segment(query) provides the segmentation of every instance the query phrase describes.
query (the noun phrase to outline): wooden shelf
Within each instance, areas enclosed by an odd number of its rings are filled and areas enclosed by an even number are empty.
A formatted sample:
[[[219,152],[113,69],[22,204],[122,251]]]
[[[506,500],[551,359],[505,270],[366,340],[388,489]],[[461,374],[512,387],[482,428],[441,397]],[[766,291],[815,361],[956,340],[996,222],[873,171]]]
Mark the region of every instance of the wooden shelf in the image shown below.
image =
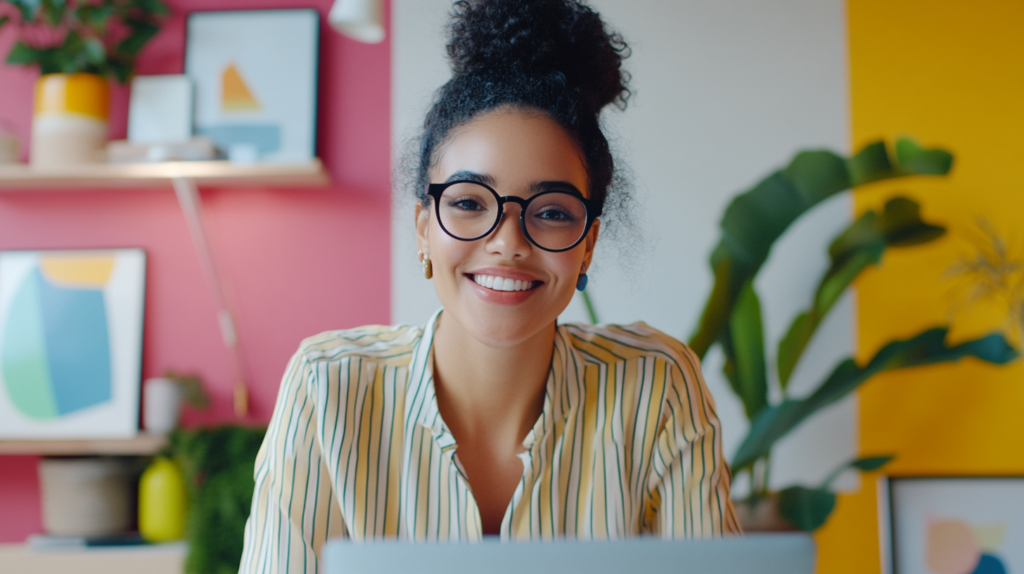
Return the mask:
[[[183,574],[188,548],[183,542],[157,545],[116,548],[102,547],[74,550],[36,551],[20,544],[0,544],[0,571],[22,574],[41,574],[64,573],[87,574],[125,574],[143,572],[150,574]]]
[[[225,161],[147,163],[133,164],[89,164],[59,168],[35,168],[25,165],[0,165],[0,192],[83,189],[170,187],[172,178],[188,178],[200,187],[321,187],[330,185],[330,178],[318,159],[309,162],[293,164],[235,164]]]
[[[168,445],[166,436],[156,435],[140,434],[130,439],[63,440],[0,440],[0,455],[41,455],[64,456],[117,455],[150,455],[155,454]]]

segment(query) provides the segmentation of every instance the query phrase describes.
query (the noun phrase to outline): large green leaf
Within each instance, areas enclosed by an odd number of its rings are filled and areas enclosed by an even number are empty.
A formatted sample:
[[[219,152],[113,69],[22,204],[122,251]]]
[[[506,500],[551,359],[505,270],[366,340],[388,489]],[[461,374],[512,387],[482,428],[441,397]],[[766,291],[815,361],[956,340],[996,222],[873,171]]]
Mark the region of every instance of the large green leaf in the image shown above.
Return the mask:
[[[727,208],[720,225],[722,236],[711,257],[711,265],[715,275],[715,285],[702,313],[696,332],[691,338],[690,345],[701,358],[713,343],[720,340],[727,329],[732,309],[743,285],[754,277],[766,260],[774,243],[797,218],[822,201],[846,189],[875,181],[902,176],[925,174],[945,174],[950,168],[953,156],[942,150],[928,150],[921,148],[911,140],[902,139],[897,142],[895,157],[891,157],[882,141],[868,145],[852,158],[847,159],[828,151],[807,151],[799,153],[787,167],[770,175],[750,190],[736,197]]]
[[[931,241],[943,235],[945,231],[943,227],[924,222],[920,216],[920,206],[912,200],[904,197],[894,197],[887,202],[881,215],[872,210],[866,212],[835,239],[830,247],[831,266],[820,281],[811,308],[797,316],[779,344],[777,359],[778,376],[784,390],[803,353],[817,329],[842,294],[862,271],[868,267],[879,263],[886,247],[907,247]]]
[[[727,367],[727,374],[734,391],[741,398],[748,418],[753,419],[768,403],[768,389],[761,310],[759,301],[752,282],[748,282],[742,290],[732,314],[729,331],[731,344],[730,356],[734,358]]]
[[[832,472],[824,481],[820,488],[828,490],[833,482],[844,471],[851,468],[863,471],[872,471],[877,470],[888,463],[896,457],[893,455],[885,455],[881,456],[875,456],[858,458],[841,465]]]
[[[949,347],[945,341],[948,329],[934,328],[925,331],[910,339],[891,342],[883,347],[864,367],[859,366],[851,359],[843,360],[822,384],[809,396],[803,399],[788,400],[763,410],[753,421],[747,436],[739,448],[732,462],[734,472],[747,467],[759,458],[768,454],[775,443],[802,422],[819,410],[840,400],[873,376],[884,371],[958,360],[969,355],[993,364],[1004,364],[1018,357],[1017,353],[1002,335],[994,334]]]
[[[835,507],[836,501],[836,495],[828,490],[798,486],[792,486],[780,492],[778,506],[780,515],[794,526],[806,532],[813,532],[823,525]]]
[[[41,55],[41,51],[30,47],[20,40],[15,42],[7,56],[6,63],[14,65],[19,65],[34,64],[38,62]]]

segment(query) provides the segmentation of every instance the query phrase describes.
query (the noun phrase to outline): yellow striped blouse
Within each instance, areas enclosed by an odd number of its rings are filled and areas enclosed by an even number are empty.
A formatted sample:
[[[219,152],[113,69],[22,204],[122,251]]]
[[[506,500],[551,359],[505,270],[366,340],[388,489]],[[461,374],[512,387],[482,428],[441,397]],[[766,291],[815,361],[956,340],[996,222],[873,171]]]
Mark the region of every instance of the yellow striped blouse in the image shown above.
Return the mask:
[[[287,368],[272,419],[256,463],[254,500],[246,529],[241,572],[317,572],[319,550],[326,539],[336,537],[476,541],[482,537],[478,510],[456,453],[457,444],[439,414],[432,377],[432,338],[439,311],[424,328],[372,326],[325,333],[305,340]],[[613,539],[652,533],[668,538],[711,537],[740,531],[729,496],[730,474],[722,453],[720,424],[694,354],[680,342],[641,322],[624,326],[559,325],[542,414],[523,442],[523,474],[500,526],[502,540]]]

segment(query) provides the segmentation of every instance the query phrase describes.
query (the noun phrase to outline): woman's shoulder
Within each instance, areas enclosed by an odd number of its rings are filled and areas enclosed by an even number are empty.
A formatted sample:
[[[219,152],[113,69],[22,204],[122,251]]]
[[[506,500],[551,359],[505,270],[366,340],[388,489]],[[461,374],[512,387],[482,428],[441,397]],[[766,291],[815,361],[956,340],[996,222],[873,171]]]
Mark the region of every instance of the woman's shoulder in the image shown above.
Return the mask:
[[[699,360],[687,345],[675,338],[643,322],[637,322],[628,324],[613,324],[595,325],[572,323],[563,325],[572,345],[579,350],[586,352],[600,349],[602,356],[628,360],[644,357],[659,357],[678,363],[699,364]]]
[[[307,338],[301,342],[297,354],[310,362],[343,360],[347,358],[361,358],[394,361],[408,360],[416,344],[422,336],[423,328],[418,326],[402,325],[368,325],[349,329],[326,331]]]

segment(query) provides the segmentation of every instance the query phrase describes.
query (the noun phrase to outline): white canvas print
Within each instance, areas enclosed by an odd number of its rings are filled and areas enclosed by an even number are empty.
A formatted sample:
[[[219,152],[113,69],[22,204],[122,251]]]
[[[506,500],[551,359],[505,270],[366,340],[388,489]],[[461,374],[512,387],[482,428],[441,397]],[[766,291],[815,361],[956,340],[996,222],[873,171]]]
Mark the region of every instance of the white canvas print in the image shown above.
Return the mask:
[[[924,477],[920,478],[890,478],[888,482],[887,508],[883,508],[883,532],[889,531],[889,562],[892,574],[1003,574],[1024,572],[1024,477]]]
[[[128,438],[137,435],[139,407],[145,279],[145,253],[139,249],[101,250],[0,252],[0,439],[53,439]]]
[[[315,157],[315,128],[319,15],[312,9],[267,10],[193,13],[189,16],[186,52],[186,74],[194,81],[196,88],[195,128],[197,135],[210,137],[224,153],[262,162],[303,162]]]
[[[132,80],[129,110],[128,140],[134,143],[145,144],[178,143],[187,141],[192,136],[192,105],[193,101],[192,84],[186,75],[158,75],[156,76],[137,76]]]

